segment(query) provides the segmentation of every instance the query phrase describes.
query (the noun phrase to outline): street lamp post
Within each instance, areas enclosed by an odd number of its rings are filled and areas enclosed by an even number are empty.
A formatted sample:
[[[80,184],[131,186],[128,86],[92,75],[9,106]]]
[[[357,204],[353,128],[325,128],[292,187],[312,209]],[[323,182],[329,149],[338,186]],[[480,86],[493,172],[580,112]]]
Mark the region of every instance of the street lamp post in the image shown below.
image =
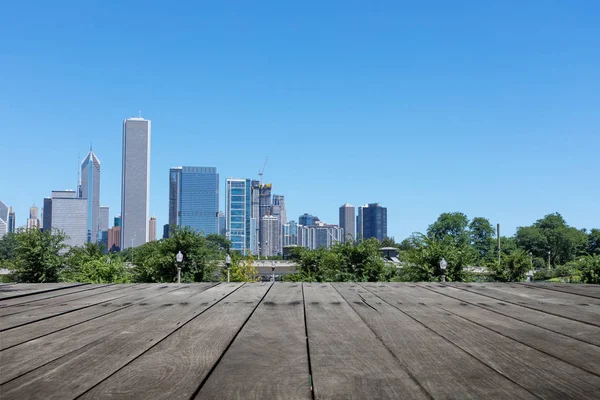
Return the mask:
[[[183,259],[183,254],[179,251],[176,256],[176,260],[178,264],[177,268],[178,272],[177,273],[177,279],[178,283],[181,283],[181,267]]]
[[[225,261],[227,270],[227,283],[230,283],[230,272],[231,262],[231,258],[229,254],[227,254],[226,257]]]
[[[271,264],[272,272],[272,282],[275,282],[275,262],[273,259]]]
[[[443,259],[440,262],[440,267],[442,271],[442,282],[445,282],[445,273],[447,265],[445,258],[441,258]]]
[[[551,253],[552,252],[548,251],[548,268],[550,271],[551,267],[550,260]]]
[[[260,260],[260,249],[261,249],[260,245],[260,241],[257,241],[258,253],[258,260]]]

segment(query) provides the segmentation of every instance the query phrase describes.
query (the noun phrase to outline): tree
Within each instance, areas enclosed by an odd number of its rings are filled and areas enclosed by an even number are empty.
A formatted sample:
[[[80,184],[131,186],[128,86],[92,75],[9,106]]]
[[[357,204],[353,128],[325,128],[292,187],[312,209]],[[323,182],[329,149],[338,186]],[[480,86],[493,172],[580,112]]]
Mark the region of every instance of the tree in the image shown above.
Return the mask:
[[[254,265],[254,258],[249,251],[247,257],[241,257],[236,251],[232,255],[232,261],[230,275],[232,282],[259,282],[261,278],[258,271]]]
[[[589,255],[580,258],[577,265],[581,272],[581,282],[589,284],[600,284],[600,255]]]
[[[531,261],[528,254],[523,249],[517,249],[501,255],[501,262],[499,266],[497,262],[490,262],[488,265],[488,269],[495,280],[505,282],[521,281],[525,278],[526,274],[531,268]]]
[[[518,246],[531,253],[536,257],[547,260],[549,252],[551,265],[560,265],[575,259],[575,257],[582,254],[589,242],[588,235],[584,232],[567,225],[563,217],[558,213],[547,215],[543,218],[535,222],[532,226],[526,227],[519,227],[515,236]]]
[[[398,247],[398,246],[395,242],[394,238],[387,237],[380,243],[381,247]]]
[[[16,255],[17,248],[18,242],[17,243],[16,233],[11,232],[4,235],[0,240],[0,265],[2,265],[2,261],[9,260],[13,259]]]
[[[592,254],[600,255],[600,229],[592,229],[589,234],[588,237],[588,243],[586,249],[587,253]]]
[[[436,240],[443,240],[448,236],[457,243],[462,244],[466,243],[468,240],[468,234],[466,230],[469,222],[467,217],[465,214],[458,212],[452,213],[444,213],[440,215],[436,221],[428,227],[427,232],[428,236]]]
[[[61,231],[41,231],[37,229],[30,229],[19,232],[16,236],[17,244],[15,257],[9,266],[12,270],[14,280],[18,282],[35,283],[57,282],[59,277],[59,273],[63,265],[62,251],[67,248],[64,242],[66,237]]]
[[[477,252],[480,260],[488,260],[493,256],[495,231],[488,219],[480,217],[476,217],[469,223],[469,231],[468,233],[470,242]]]
[[[75,269],[71,269],[61,274],[61,280],[69,282],[102,283],[127,283],[131,282],[131,275],[122,261],[117,257],[112,257],[104,256],[99,259],[92,259],[86,261]]]
[[[131,250],[134,267],[134,282],[174,282],[177,277],[177,268],[176,255],[180,250],[184,257],[182,264],[182,282],[199,282],[211,280],[219,262],[225,259],[225,251],[221,250],[215,241],[210,241],[201,234],[188,227],[178,227],[172,226],[169,232],[169,238],[158,241],[150,242]]]
[[[431,237],[423,235],[415,236],[414,247],[401,253],[401,259],[403,262],[403,267],[400,272],[401,280],[408,281],[439,281],[443,272],[440,266],[440,261],[444,258],[447,262],[447,268],[445,272],[446,278],[450,281],[463,281],[466,277],[465,267],[473,265],[477,258],[477,254],[475,250],[467,244],[459,244],[449,235],[441,240],[437,240]]]

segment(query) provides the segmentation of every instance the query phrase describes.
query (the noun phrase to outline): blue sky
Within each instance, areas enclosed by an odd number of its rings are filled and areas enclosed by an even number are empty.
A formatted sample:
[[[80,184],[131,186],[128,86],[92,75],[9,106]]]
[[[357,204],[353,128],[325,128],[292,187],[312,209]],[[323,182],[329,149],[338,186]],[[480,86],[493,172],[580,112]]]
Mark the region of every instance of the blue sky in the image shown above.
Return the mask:
[[[309,211],[327,222],[337,223],[339,206],[347,202],[356,205],[377,201],[388,208],[388,234],[399,240],[416,231],[422,231],[444,211],[462,211],[470,217],[482,216],[502,225],[503,234],[513,234],[517,226],[527,225],[546,214],[560,211],[570,224],[582,228],[600,227],[600,3],[596,1],[377,1],[331,1],[137,2],[133,1],[21,2],[4,3],[0,23],[0,135],[2,139],[0,199],[16,209],[19,226],[25,223],[30,204],[40,205],[52,189],[75,188],[78,156],[84,157],[91,142],[102,164],[101,204],[111,206],[111,217],[120,212],[121,120],[139,113],[152,120],[151,209],[161,227],[168,219],[168,167],[183,165],[216,166],[221,176],[221,205],[226,177],[255,177],[269,155],[263,181],[274,183],[274,193],[286,195],[289,219]]]

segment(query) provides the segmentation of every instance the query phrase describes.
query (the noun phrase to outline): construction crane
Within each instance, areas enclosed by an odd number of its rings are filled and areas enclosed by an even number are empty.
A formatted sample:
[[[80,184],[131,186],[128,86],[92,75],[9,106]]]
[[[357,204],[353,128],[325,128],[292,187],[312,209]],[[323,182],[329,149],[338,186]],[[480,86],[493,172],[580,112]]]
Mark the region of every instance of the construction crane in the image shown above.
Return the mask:
[[[269,157],[267,156],[264,164],[262,170],[258,172],[260,179],[260,185],[262,188],[262,180],[263,174],[267,164],[268,160]]]

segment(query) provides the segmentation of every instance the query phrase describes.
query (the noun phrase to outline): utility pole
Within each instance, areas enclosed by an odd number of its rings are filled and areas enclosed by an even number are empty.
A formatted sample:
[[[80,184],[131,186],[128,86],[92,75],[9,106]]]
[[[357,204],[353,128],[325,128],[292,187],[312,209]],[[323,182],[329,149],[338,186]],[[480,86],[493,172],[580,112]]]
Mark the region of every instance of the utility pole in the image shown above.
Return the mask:
[[[501,250],[500,231],[500,225],[498,222],[497,227],[497,238],[498,256],[498,264],[500,268],[501,262]]]

